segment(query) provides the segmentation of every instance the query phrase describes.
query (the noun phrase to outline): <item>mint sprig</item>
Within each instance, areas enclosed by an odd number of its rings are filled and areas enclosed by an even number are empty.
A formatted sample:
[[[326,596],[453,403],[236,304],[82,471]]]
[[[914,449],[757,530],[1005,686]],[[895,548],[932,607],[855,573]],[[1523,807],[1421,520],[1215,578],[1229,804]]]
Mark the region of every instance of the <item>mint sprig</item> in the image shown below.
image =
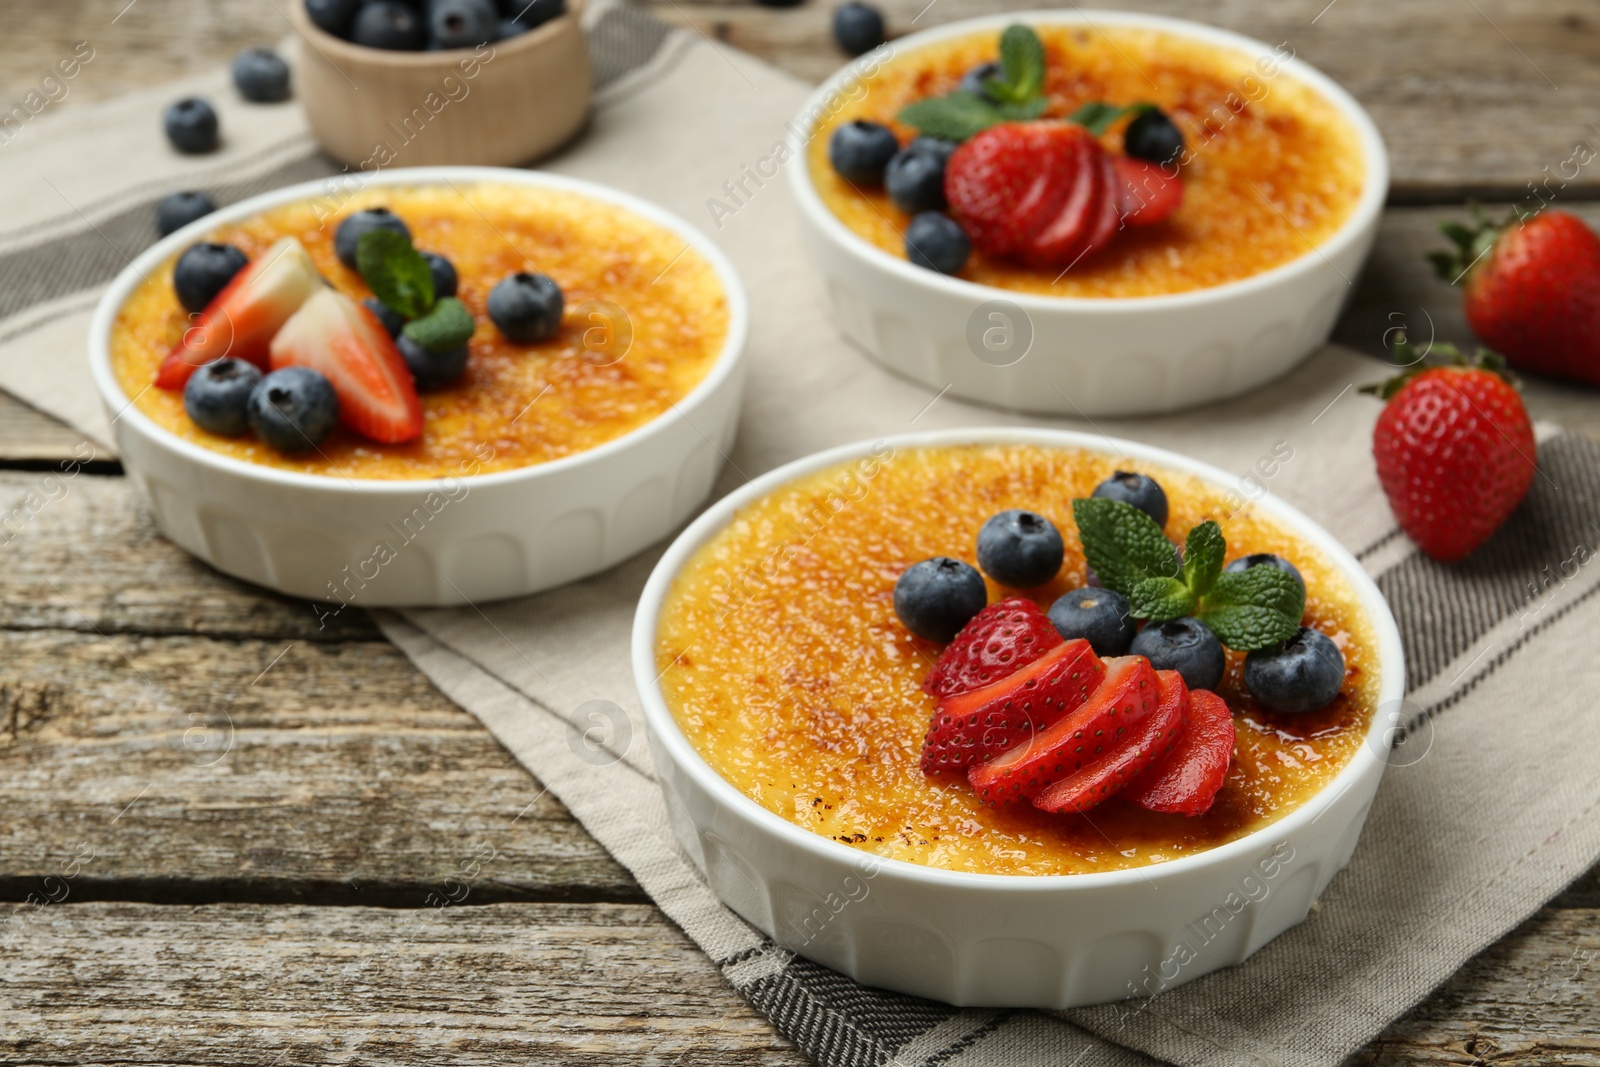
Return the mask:
[[[1098,101],[1090,101],[1083,104],[1068,117],[1067,121],[1082,125],[1091,133],[1097,136],[1102,135],[1117,119],[1155,109],[1156,105],[1146,102],[1142,102],[1124,106],[1118,106]]]
[[[431,272],[426,260],[413,246],[407,237],[388,229],[374,229],[360,236],[357,248],[357,264],[359,273],[377,298],[389,308],[408,319],[413,319],[427,314],[436,302]]]
[[[1008,121],[1028,121],[1042,116],[1047,102],[1043,94],[1046,66],[1044,45],[1033,29],[1023,24],[1014,24],[1004,29],[1000,39],[1001,76],[992,76],[983,81],[986,96],[961,88],[945,96],[925,98],[904,106],[896,117],[899,121],[918,130],[923,135],[960,143],[989,127]]]
[[[453,297],[440,298],[428,313],[407,323],[403,329],[404,334],[429,352],[440,353],[456,349],[472,337],[475,327],[470,313],[462,302]]]
[[[1147,514],[1122,501],[1089,497],[1071,502],[1084,553],[1103,585],[1129,597],[1131,615],[1156,623],[1191,615],[1205,623],[1226,646],[1245,652],[1277,645],[1297,633],[1304,610],[1304,589],[1293,577],[1272,567],[1254,567],[1243,572],[1222,573],[1227,546],[1219,524],[1210,519],[1188,531],[1182,563],[1161,528]]]

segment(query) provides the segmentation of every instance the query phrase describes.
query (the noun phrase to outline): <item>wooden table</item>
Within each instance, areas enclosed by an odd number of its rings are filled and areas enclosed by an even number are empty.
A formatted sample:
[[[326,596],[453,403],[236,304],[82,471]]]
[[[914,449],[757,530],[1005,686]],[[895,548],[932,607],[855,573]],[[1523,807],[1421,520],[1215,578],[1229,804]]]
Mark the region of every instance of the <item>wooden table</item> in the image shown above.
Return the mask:
[[[0,514],[41,490],[53,499],[0,542],[0,874],[0,958],[0,1063],[154,1063],[267,1065],[336,1062],[799,1064],[804,1060],[722,982],[714,968],[646,899],[632,879],[471,718],[444,698],[357,613],[321,631],[309,606],[222,579],[162,540],[115,461],[94,460],[60,492],[46,478],[81,442],[72,430],[0,394]],[[1556,0],[1220,0],[1200,6],[1164,0],[1139,6],[1198,17],[1294,48],[1362,97],[1384,129],[1394,158],[1394,190],[1375,258],[1338,333],[1346,343],[1373,349],[1393,312],[1431,315],[1444,338],[1463,335],[1455,293],[1430,280],[1419,255],[1468,194],[1502,203],[1521,199],[1580,144],[1600,145],[1600,38],[1593,9]],[[1593,870],[1353,1058],[1359,1064],[1600,1064],[1600,878]],[[58,0],[8,6],[0,44],[0,102],[18,99],[78,38],[97,48],[62,109],[211,64],[244,45],[282,38],[281,0]],[[827,36],[828,7],[769,10],[747,4],[658,0],[655,11],[816,80],[841,62]],[[996,0],[891,0],[885,6],[895,32],[1007,6]],[[1595,396],[1533,381],[1528,392],[1535,411],[1600,434]],[[1599,222],[1600,161],[1545,194]]]

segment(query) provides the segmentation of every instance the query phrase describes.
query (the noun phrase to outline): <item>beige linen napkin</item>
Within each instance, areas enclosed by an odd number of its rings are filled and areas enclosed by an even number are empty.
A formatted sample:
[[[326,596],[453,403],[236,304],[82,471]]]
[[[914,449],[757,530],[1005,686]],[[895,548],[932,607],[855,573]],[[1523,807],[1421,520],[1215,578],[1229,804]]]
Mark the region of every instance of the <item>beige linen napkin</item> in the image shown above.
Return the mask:
[[[1142,1001],[1062,1013],[966,1011],[864,988],[782,950],[720,905],[672,842],[646,748],[626,652],[634,604],[660,547],[592,579],[533,598],[457,609],[378,613],[386,633],[451,697],[476,716],[555,793],[762,1012],[820,1063],[835,1065],[1141,1064],[1153,1057],[1182,1064],[1336,1064],[1600,857],[1600,781],[1589,770],[1600,727],[1581,695],[1600,682],[1590,637],[1600,620],[1600,571],[1549,581],[1581,545],[1591,557],[1600,531],[1600,447],[1567,435],[1545,436],[1537,485],[1524,509],[1470,564],[1446,569],[1416,555],[1394,526],[1374,480],[1367,446],[1376,405],[1352,389],[1379,369],[1348,351],[1328,348],[1286,379],[1222,406],[1169,418],[1094,424],[1028,419],[970,406],[888,374],[842,342],[832,328],[819,283],[801,256],[786,176],[752,187],[730,215],[724,185],[780,142],[807,89],[761,62],[682,31],[670,32],[632,8],[598,10],[590,38],[606,82],[591,130],[548,169],[609,183],[655,200],[708,230],[739,266],[753,303],[749,397],[719,493],[778,464],[837,443],[905,431],[979,425],[1059,425],[1133,438],[1186,452],[1239,474],[1241,493],[1274,492],[1302,508],[1358,553],[1394,606],[1406,641],[1415,731],[1386,779],[1355,857],[1309,918],[1242,965]],[[224,200],[333,169],[312,154],[292,111],[224,113],[234,157],[205,172],[185,169],[151,135],[155,110],[177,87],[39,123],[21,146],[38,177],[0,172],[0,196],[57,197],[0,224],[0,384],[105,442],[106,428],[82,367],[86,308],[123,260],[150,242],[150,201],[173,184],[208,186]],[[97,180],[52,187],[56,169],[98,158]],[[1257,460],[1292,453],[1263,481]]]

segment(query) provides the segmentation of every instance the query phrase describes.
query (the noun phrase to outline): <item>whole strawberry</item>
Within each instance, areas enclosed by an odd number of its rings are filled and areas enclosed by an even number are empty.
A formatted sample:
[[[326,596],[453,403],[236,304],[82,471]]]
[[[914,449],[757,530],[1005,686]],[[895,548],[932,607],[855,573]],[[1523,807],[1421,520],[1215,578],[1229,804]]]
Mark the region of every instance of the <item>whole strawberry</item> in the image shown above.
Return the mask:
[[[1478,209],[1475,228],[1447,222],[1440,227],[1456,246],[1454,253],[1438,252],[1430,256],[1441,278],[1464,287],[1464,310],[1471,328],[1487,344],[1520,368],[1600,385],[1600,239],[1582,220],[1565,212],[1549,211],[1497,226]]]
[[[1503,361],[1492,353],[1483,352],[1471,363],[1449,346],[1435,345],[1433,351],[1457,357],[1455,365],[1417,367],[1387,382],[1363,389],[1388,401],[1374,430],[1373,450],[1379,479],[1399,524],[1423,552],[1442,562],[1459,561],[1489,539],[1526,495],[1535,475],[1536,442],[1530,420],[1515,386],[1503,372]]]

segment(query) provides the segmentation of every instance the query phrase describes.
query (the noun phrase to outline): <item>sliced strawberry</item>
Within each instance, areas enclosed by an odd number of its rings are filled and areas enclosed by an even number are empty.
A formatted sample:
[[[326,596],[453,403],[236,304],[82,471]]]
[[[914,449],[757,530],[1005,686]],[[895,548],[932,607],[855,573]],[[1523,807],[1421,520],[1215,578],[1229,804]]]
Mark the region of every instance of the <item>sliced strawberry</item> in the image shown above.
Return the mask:
[[[423,413],[413,378],[388,333],[371,311],[335,290],[324,288],[309,298],[281,328],[271,343],[271,369],[301,365],[318,371],[329,379],[339,400],[341,422],[359,434],[383,443],[400,443],[419,436],[423,428]]]
[[[241,270],[208,305],[159,367],[154,383],[162,389],[181,390],[196,367],[227,356],[244,359],[264,370],[269,366],[269,345],[277,331],[322,284],[312,259],[296,238],[286,236]]]
[[[967,777],[982,801],[992,806],[1007,806],[1034,798],[1055,782],[1077,772],[1122,744],[1131,730],[1151,714],[1156,704],[1160,685],[1147,660],[1140,655],[1104,660],[1105,677],[1082,705],[1025,743],[1018,743],[987,762],[971,767]]]
[[[1087,642],[1081,639],[1057,644],[1038,659],[989,686],[947,698],[939,704],[924,742],[921,765],[927,776],[960,771],[1029,740],[1078,707],[1099,686],[1105,670]]]
[[[1138,227],[1154,225],[1167,219],[1181,204],[1183,197],[1183,182],[1181,177],[1167,172],[1161,165],[1117,154],[1112,160],[1121,184],[1120,208],[1123,222],[1129,226]]]
[[[1034,798],[1034,806],[1056,814],[1076,813],[1087,810],[1120,791],[1134,778],[1170,753],[1183,731],[1190,704],[1190,694],[1180,674],[1174,671],[1160,671],[1155,673],[1159,684],[1159,698],[1153,711],[1129,731],[1126,740],[1104,757],[1055,782]]]
[[[1121,193],[1120,182],[1111,154],[1102,150],[1099,157],[1103,186],[1103,193],[1098,199],[1098,214],[1086,238],[1085,248],[1080,258],[1088,258],[1109,244],[1121,227]]]
[[[1033,239],[1050,221],[1058,217],[1078,177],[1082,155],[1080,150],[1086,131],[1068,123],[1039,121],[998,124],[965,141],[952,155],[946,167],[945,190],[952,214],[980,251],[993,256],[1011,255]]]
[[[1018,252],[1018,257],[1026,264],[1038,269],[1060,271],[1071,267],[1084,253],[1090,232],[1095,228],[1107,190],[1100,161],[1105,152],[1089,132],[1081,126],[1069,125],[1065,128],[1073,135],[1068,142],[1073,155],[1074,180],[1070,191],[1057,215],[1046,223]]]
[[[1231,712],[1223,698],[1207,690],[1195,690],[1190,693],[1190,710],[1186,726],[1172,751],[1128,784],[1122,795],[1129,800],[1153,811],[1197,816],[1209,810],[1225,779],[1235,745],[1235,729]]]
[[[963,627],[924,679],[922,689],[938,699],[988,686],[1032,662],[1063,641],[1059,632],[1033,601],[1017,596],[989,605]]]

